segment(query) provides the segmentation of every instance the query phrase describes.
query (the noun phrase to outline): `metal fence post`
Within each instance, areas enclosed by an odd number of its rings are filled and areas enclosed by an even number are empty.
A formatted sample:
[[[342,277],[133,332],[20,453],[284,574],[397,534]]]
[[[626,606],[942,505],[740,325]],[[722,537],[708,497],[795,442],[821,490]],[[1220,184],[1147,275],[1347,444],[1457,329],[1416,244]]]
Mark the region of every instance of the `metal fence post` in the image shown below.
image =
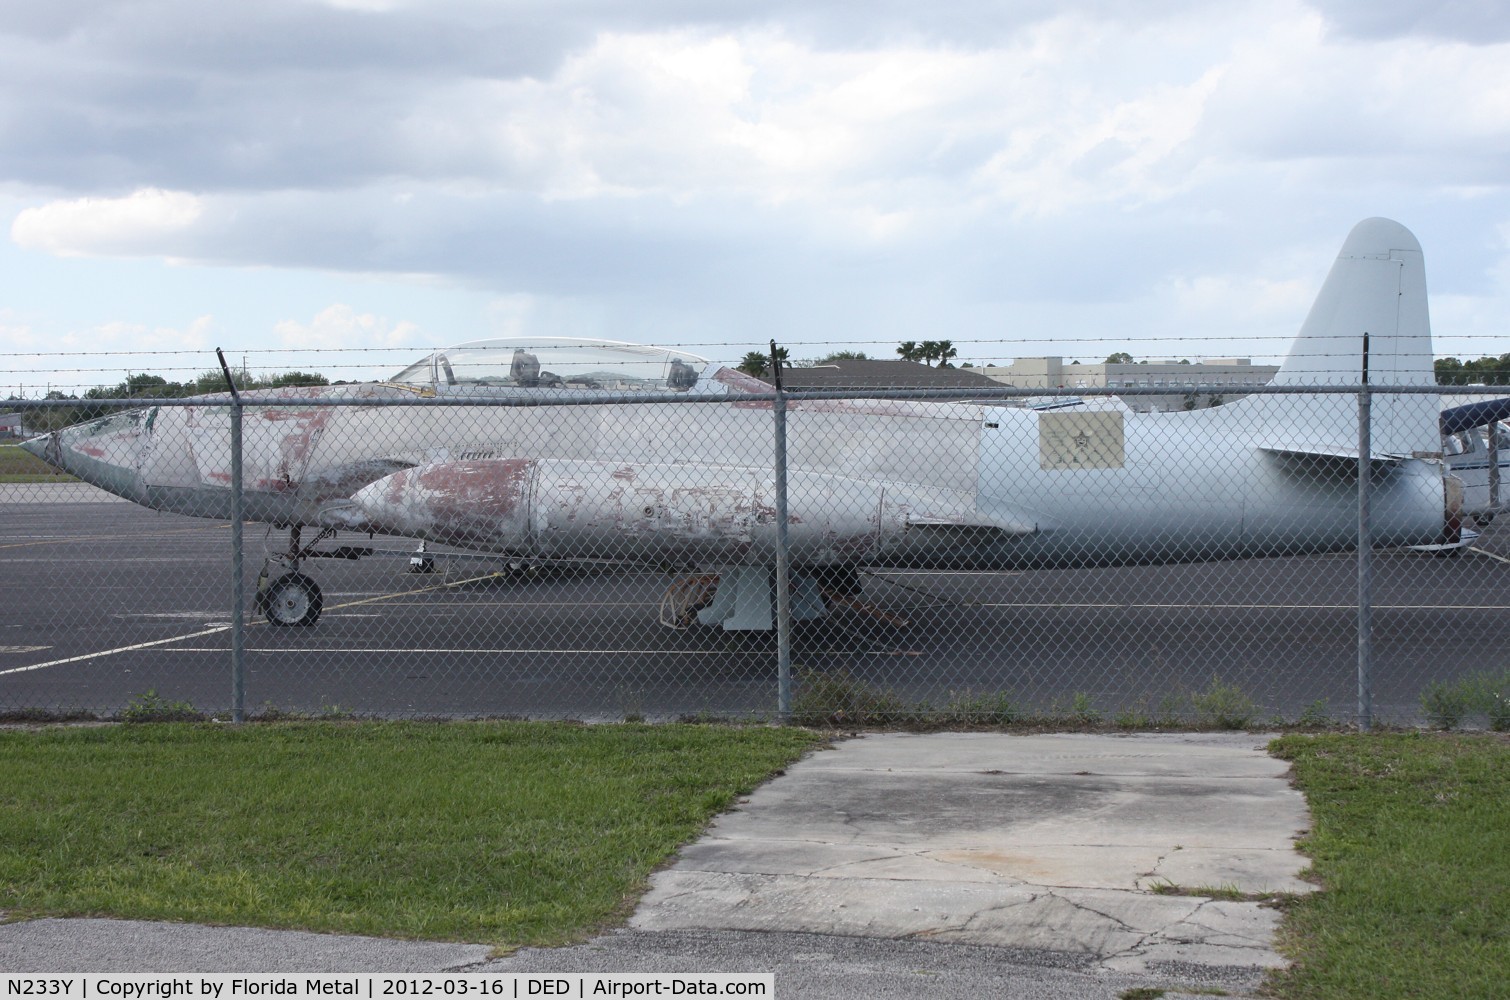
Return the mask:
[[[781,376],[781,364],[776,345],[773,339],[770,344],[774,387],[776,395],[773,404],[774,466],[776,536],[775,588],[776,594],[775,610],[777,639],[778,693],[778,715],[783,724],[791,720],[791,618],[789,581],[787,466],[786,402]]]
[[[244,512],[243,477],[243,417],[242,402],[221,350],[217,348],[217,353],[231,396],[231,489],[230,504],[232,561],[231,655],[232,691],[232,722],[239,724],[245,721],[245,613],[243,532]]]
[[[1370,731],[1372,723],[1371,668],[1372,664],[1371,631],[1372,546],[1371,519],[1371,395],[1367,382],[1367,335],[1365,335],[1363,381],[1358,398],[1358,479],[1357,610],[1357,647],[1358,723],[1362,732]]]
[[[1488,459],[1488,473],[1489,507],[1490,511],[1498,511],[1500,503],[1500,494],[1501,488],[1499,458],[1499,421],[1492,421],[1487,425],[1486,432]]]

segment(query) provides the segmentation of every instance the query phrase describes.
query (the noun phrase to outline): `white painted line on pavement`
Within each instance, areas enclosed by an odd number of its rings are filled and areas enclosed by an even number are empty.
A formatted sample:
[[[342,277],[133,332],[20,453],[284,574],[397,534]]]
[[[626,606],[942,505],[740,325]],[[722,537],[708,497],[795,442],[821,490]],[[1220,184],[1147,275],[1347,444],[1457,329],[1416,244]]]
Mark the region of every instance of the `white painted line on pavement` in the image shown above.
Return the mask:
[[[1357,604],[1247,604],[1179,603],[1164,604],[1119,602],[1101,603],[1073,603],[1053,602],[1031,603],[997,603],[969,602],[961,606],[975,608],[1008,608],[1042,610],[1100,609],[1129,610],[1356,610]],[[1377,603],[1371,606],[1376,610],[1479,611],[1499,611],[1510,610],[1510,605],[1479,604],[1469,605],[1398,605]]]
[[[117,648],[20,667],[0,670],[0,676],[23,673],[61,665],[91,660],[119,653],[153,647],[218,633],[222,633],[229,630],[229,626],[210,629],[185,635],[139,643]]]
[[[383,654],[483,654],[496,655],[505,654],[606,655],[705,656],[715,652],[705,649],[657,650],[631,649],[560,649],[538,648],[423,648],[419,647],[387,648],[352,647],[349,652]],[[307,648],[289,647],[248,647],[247,652],[304,654],[331,653],[330,648],[312,647]],[[717,656],[759,656],[770,658],[771,650],[717,650]],[[181,647],[164,651],[196,653],[227,652],[223,647]]]
[[[114,648],[106,650],[17,667],[0,670],[0,677],[74,663],[83,662],[121,653],[166,645],[195,638],[227,632],[232,627],[227,624],[196,632]],[[390,595],[366,599],[333,606],[332,610],[374,603],[392,598],[444,589],[488,578],[499,574],[488,574],[483,576]],[[249,620],[247,626],[255,626],[263,623]],[[224,652],[229,650],[222,649],[213,651]]]

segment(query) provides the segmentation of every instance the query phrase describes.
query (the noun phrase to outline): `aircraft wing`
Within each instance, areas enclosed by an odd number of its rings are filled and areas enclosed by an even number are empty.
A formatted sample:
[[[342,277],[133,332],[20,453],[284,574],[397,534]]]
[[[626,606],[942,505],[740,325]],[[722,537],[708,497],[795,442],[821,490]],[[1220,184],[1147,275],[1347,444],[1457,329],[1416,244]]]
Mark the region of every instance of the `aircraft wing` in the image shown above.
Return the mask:
[[[1332,461],[1349,461],[1356,462],[1359,456],[1359,448],[1334,445],[1262,445],[1258,447],[1263,452],[1292,461],[1319,460]],[[1397,464],[1413,457],[1409,455],[1377,454],[1369,456],[1372,464]]]

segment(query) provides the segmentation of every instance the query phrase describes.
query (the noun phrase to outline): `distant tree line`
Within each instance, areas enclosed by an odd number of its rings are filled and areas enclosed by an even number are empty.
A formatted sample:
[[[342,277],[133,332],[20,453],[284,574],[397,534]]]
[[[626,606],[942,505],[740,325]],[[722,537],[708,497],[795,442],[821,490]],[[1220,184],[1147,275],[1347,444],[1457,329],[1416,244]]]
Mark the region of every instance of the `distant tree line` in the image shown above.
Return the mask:
[[[32,409],[26,418],[28,430],[45,432],[106,414],[107,408],[88,405],[91,400],[118,399],[153,399],[180,398],[228,391],[226,380],[221,370],[204,371],[190,382],[174,382],[155,374],[133,374],[113,386],[99,386],[87,390],[80,396],[66,394],[58,390],[49,391],[44,398],[50,400],[77,400],[79,405]],[[296,386],[322,386],[332,384],[324,375],[295,371],[255,376],[243,370],[232,371],[232,378],[239,390]]]
[[[1482,357],[1477,360],[1463,361],[1454,357],[1438,358],[1434,363],[1436,382],[1441,385],[1510,385],[1510,352],[1496,357]]]
[[[136,398],[179,398],[228,391],[225,374],[217,369],[203,372],[190,382],[172,382],[161,376],[150,374],[129,375],[127,379],[113,386],[92,388],[84,393],[83,399]],[[275,388],[290,386],[328,386],[330,382],[324,375],[295,371],[255,376],[244,370],[233,370],[230,376],[238,389]]]

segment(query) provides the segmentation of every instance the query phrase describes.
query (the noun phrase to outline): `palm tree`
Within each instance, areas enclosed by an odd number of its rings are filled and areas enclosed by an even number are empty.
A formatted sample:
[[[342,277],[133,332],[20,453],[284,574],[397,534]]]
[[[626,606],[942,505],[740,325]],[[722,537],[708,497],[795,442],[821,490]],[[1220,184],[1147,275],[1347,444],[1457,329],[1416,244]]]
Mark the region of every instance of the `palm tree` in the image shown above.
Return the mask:
[[[756,377],[763,375],[769,363],[769,359],[765,353],[758,351],[750,351],[744,357],[737,367],[738,370]]]
[[[757,377],[762,377],[770,372],[770,355],[761,351],[749,351],[737,367],[738,370]],[[785,367],[788,363],[788,352],[786,348],[776,347],[775,352],[776,359]]]

